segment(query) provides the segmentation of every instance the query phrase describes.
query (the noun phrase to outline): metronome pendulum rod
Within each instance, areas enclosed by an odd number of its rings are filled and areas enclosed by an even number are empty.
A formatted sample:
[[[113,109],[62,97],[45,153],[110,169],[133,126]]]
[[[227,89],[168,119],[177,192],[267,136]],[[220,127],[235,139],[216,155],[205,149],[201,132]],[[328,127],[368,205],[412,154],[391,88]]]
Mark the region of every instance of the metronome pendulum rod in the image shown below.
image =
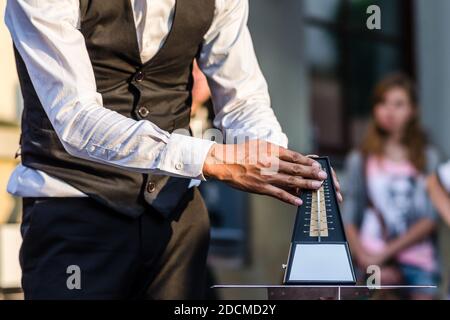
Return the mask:
[[[320,193],[320,189],[318,189],[317,192],[317,204],[316,208],[317,212],[317,220],[318,238],[318,242],[321,242],[321,210],[320,199],[321,201]]]

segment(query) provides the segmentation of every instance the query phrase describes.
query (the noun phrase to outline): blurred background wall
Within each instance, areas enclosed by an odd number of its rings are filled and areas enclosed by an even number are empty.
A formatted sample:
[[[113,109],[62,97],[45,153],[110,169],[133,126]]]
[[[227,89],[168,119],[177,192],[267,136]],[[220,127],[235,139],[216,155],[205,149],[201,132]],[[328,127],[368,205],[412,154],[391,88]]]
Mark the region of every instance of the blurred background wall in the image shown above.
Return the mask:
[[[423,119],[434,143],[450,155],[450,127],[447,123],[450,118],[450,91],[447,87],[450,82],[450,20],[450,0],[250,0],[250,16],[249,25],[260,64],[269,84],[273,107],[290,140],[290,147],[304,153],[329,154],[338,170],[346,153],[359,142],[369,114],[369,96],[374,83],[388,72],[401,70],[413,76],[418,81]],[[213,187],[204,186],[208,204],[218,217],[213,229],[213,242],[210,261],[215,283],[240,284],[279,284],[282,278],[282,264],[286,262],[295,213],[295,208],[265,197],[244,194],[228,190],[225,186],[217,185]],[[9,33],[1,21],[0,31],[0,223],[18,223],[19,201],[5,194],[7,179],[16,162],[14,155],[18,146],[21,103]],[[382,17],[382,30],[368,30],[366,26],[366,8],[372,4],[380,5]],[[223,290],[218,293],[224,298],[265,298],[265,292]],[[225,203],[230,201],[229,197],[237,199],[232,209]],[[0,0],[0,12],[2,16],[6,0]],[[228,198],[224,196],[225,192],[231,192]]]
[[[433,141],[445,152],[447,156],[450,155],[450,144],[448,140],[450,136],[450,127],[448,123],[450,116],[450,90],[447,89],[450,82],[450,37],[447,31],[450,27],[450,22],[448,15],[450,12],[450,1],[442,0],[433,1],[417,0],[416,5],[416,13],[415,36],[417,40],[416,46],[417,70],[417,78],[419,85],[423,120]]]

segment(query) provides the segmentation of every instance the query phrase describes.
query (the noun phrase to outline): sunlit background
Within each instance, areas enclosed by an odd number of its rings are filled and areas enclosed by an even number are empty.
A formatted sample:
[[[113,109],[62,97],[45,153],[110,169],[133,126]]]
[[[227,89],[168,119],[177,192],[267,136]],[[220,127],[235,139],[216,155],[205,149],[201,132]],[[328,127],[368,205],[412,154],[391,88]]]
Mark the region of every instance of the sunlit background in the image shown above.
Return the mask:
[[[370,94],[375,83],[383,76],[392,71],[404,71],[417,81],[422,119],[433,143],[446,155],[450,155],[450,126],[448,122],[450,118],[450,18],[450,0],[444,0],[250,0],[251,8],[249,26],[252,33],[259,62],[269,84],[273,107],[290,141],[290,148],[306,153],[329,155],[339,172],[345,156],[358,143],[366,126],[370,110]],[[212,182],[202,185],[202,191],[209,208],[213,224],[211,249],[209,262],[212,273],[212,283],[229,284],[280,284],[283,276],[282,264],[286,262],[295,213],[295,208],[265,197],[244,194],[217,183]],[[2,20],[0,28],[0,289],[6,298],[20,287],[20,270],[17,259],[20,240],[19,229],[21,202],[6,193],[7,180],[18,160],[14,156],[18,146],[20,131],[19,125],[22,106],[10,36]],[[223,298],[265,298],[265,290],[223,290],[211,292]],[[382,17],[381,30],[367,30],[366,25],[366,8],[374,3],[380,6]],[[445,265],[450,259],[445,248],[441,250],[441,260]],[[449,231],[445,226],[438,231],[444,238]],[[1,17],[7,0],[0,0]],[[446,297],[446,288],[441,286],[442,297]],[[345,181],[345,173],[341,171],[341,177]]]

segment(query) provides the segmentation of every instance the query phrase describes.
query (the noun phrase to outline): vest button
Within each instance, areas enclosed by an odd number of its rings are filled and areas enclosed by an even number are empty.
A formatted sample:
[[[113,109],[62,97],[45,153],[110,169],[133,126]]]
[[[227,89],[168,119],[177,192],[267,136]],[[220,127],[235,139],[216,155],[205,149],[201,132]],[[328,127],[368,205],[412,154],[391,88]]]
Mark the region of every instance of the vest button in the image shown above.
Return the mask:
[[[153,182],[149,182],[147,185],[147,191],[150,193],[154,192],[156,189],[156,184]]]
[[[140,71],[135,75],[135,79],[137,82],[141,82],[144,78],[144,73]]]
[[[148,116],[149,115],[149,111],[147,107],[143,106],[138,109],[138,114],[142,117],[144,118]]]

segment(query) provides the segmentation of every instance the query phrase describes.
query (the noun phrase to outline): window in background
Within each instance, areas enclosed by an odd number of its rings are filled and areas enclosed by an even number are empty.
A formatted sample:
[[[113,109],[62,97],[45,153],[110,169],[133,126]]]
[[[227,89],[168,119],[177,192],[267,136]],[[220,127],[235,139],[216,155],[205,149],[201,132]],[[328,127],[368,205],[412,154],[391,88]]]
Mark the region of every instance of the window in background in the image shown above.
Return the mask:
[[[318,147],[316,153],[332,155],[338,164],[348,150],[358,144],[365,128],[366,120],[370,112],[370,99],[373,86],[382,77],[391,72],[402,71],[414,77],[413,45],[412,40],[412,2],[407,0],[303,0],[306,25],[305,47],[309,72],[310,86],[310,101],[313,126],[314,145]],[[374,4],[381,8],[381,30],[367,30],[366,21],[369,15],[366,13],[367,7]]]

